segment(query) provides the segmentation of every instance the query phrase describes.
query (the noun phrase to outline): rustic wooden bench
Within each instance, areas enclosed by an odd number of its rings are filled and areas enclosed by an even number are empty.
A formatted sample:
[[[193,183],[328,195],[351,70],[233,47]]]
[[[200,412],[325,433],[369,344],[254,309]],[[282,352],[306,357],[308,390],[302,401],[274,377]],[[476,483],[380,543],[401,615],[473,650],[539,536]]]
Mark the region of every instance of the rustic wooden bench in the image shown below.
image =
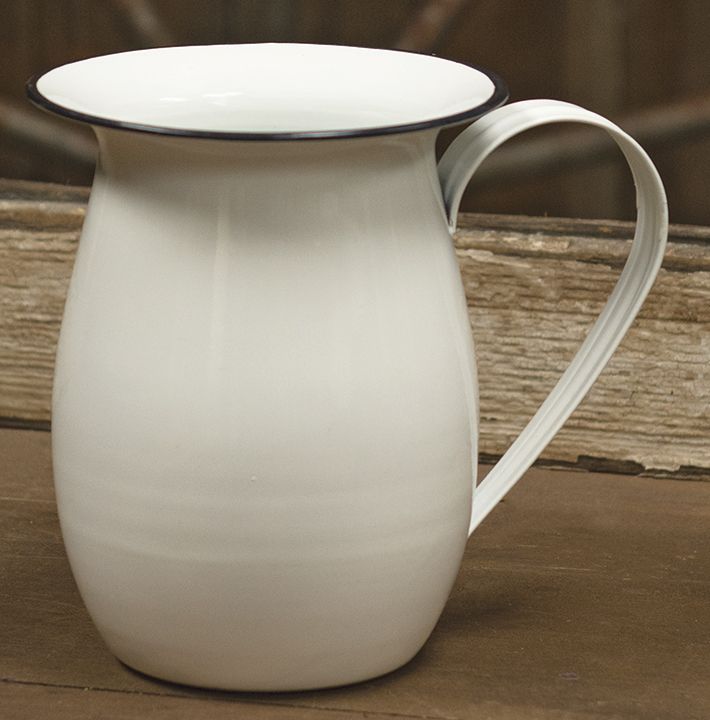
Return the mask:
[[[0,538],[0,718],[164,717],[345,718],[463,718],[520,719],[663,718],[685,720],[710,716],[710,229],[674,227],[663,270],[637,321],[596,386],[541,459],[474,535],[446,611],[427,646],[408,666],[384,678],[338,690],[270,695],[208,692],[151,680],[124,667],[108,653],[92,626],[72,580],[60,537],[51,482],[50,439],[50,392],[56,336],[88,191],[0,180]],[[624,262],[632,229],[627,223],[464,215],[456,243],[469,302],[480,370],[483,461],[497,458],[535,410],[578,345]]]

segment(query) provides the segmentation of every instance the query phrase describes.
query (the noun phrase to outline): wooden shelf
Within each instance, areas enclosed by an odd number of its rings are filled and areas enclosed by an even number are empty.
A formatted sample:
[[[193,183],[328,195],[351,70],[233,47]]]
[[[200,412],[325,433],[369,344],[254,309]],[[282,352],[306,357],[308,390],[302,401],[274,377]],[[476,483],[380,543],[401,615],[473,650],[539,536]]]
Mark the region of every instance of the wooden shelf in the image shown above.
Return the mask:
[[[608,296],[627,256],[633,226],[627,223],[463,214],[455,242],[468,302],[479,367],[481,421],[480,450],[487,459],[499,457],[528,421],[564,370]],[[710,228],[674,226],[663,267],[639,316],[590,393],[542,455],[543,463],[625,473],[710,479],[710,362]],[[89,190],[0,179],[0,425],[49,427],[51,390],[56,340]]]
[[[492,720],[585,720],[617,718],[647,720],[686,720],[710,718],[710,483],[534,468],[477,531],[468,546],[461,571],[441,621],[423,650],[409,665],[385,677],[358,685],[320,692],[277,694],[248,694],[202,691],[153,680],[129,670],[110,655],[93,627],[72,580],[59,530],[52,487],[49,432],[2,428],[0,432],[0,654],[0,717],[7,718],[218,718],[237,717],[306,720],[488,718]]]

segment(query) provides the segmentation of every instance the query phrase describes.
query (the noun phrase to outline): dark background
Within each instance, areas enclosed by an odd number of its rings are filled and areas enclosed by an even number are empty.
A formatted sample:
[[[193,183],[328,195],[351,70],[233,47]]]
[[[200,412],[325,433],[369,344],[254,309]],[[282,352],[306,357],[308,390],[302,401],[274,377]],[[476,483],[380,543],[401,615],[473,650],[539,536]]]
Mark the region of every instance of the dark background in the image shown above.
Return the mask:
[[[571,101],[606,115],[636,136],[652,155],[667,186],[672,221],[710,225],[708,194],[710,151],[710,2],[704,0],[194,0],[5,0],[0,7],[0,176],[75,184],[90,184],[93,167],[93,138],[89,129],[42,114],[23,99],[26,78],[66,62],[99,54],[160,45],[276,41],[290,41],[404,48],[492,68],[507,80],[513,100],[546,96]],[[633,219],[634,193],[624,162],[599,135],[569,128],[554,128],[545,132],[534,132],[498,151],[483,167],[467,193],[463,209],[473,211]],[[453,136],[447,130],[442,146]]]

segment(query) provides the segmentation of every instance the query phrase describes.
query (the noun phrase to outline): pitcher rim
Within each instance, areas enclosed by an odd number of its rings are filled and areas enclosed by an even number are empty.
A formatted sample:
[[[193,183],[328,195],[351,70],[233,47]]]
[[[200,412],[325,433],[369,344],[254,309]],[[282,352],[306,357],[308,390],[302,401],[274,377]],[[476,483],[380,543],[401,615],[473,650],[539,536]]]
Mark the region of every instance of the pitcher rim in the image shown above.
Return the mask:
[[[462,111],[409,122],[345,128],[302,130],[256,130],[217,130],[177,127],[166,125],[130,121],[75,109],[51,99],[38,88],[39,81],[54,70],[75,63],[70,63],[34,75],[26,81],[25,88],[28,99],[39,108],[71,120],[101,127],[126,131],[173,137],[247,141],[323,140],[381,136],[407,133],[451,126],[473,121],[506,102],[509,96],[506,84],[498,74],[478,65],[450,60],[432,55],[412,52],[394,48],[385,51],[435,58],[477,71],[489,79],[493,87],[491,95],[483,102],[479,102]],[[99,58],[138,52],[161,51],[169,48],[158,47],[122,53],[111,53],[75,61],[76,63],[87,62]],[[304,43],[254,43],[260,45],[312,45]],[[344,48],[353,48],[357,46],[321,45],[319,47]],[[184,45],[170,47],[193,48],[207,46]],[[359,48],[365,50],[380,50],[376,48]]]

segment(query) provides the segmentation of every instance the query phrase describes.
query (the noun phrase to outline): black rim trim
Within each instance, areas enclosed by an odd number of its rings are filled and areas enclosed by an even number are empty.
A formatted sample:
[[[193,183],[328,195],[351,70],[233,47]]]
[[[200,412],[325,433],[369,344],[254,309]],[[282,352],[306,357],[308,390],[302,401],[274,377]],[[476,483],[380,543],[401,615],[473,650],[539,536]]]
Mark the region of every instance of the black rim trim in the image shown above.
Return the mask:
[[[237,132],[184,129],[122,121],[73,110],[50,100],[39,91],[37,83],[45,73],[37,74],[28,80],[25,87],[28,98],[39,108],[73,120],[99,126],[128,131],[178,137],[224,140],[265,141],[342,139],[347,138],[366,137],[405,133],[460,124],[477,119],[491,110],[504,104],[509,96],[508,89],[502,79],[495,73],[474,65],[466,65],[488,76],[494,86],[494,91],[487,101],[459,113],[416,122],[400,124],[351,129],[303,131],[265,132]]]

